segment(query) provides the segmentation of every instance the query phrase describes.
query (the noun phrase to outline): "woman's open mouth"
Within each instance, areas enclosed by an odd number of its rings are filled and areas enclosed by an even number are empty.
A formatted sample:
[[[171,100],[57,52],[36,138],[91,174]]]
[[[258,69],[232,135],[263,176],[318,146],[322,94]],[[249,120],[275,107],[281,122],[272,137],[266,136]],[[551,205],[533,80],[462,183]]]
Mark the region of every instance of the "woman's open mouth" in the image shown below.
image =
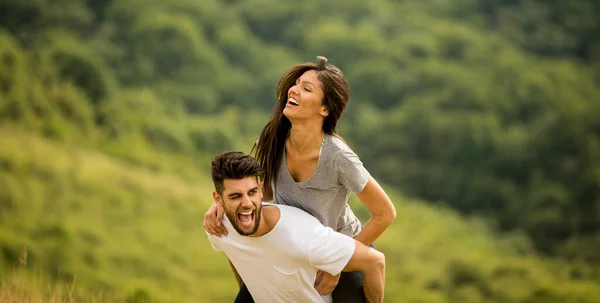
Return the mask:
[[[300,105],[298,101],[294,98],[289,98],[287,104],[288,105],[294,106],[298,106]]]

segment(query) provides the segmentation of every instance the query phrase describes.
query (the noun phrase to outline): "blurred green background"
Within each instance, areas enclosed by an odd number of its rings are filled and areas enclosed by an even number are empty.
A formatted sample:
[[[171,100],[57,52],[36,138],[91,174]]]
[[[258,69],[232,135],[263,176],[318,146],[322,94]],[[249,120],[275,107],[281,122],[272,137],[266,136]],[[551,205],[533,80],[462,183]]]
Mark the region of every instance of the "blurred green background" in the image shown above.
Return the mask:
[[[376,0],[286,1],[264,0],[0,0],[0,274],[3,298],[14,286],[33,296],[52,298],[50,283],[75,285],[69,299],[87,302],[232,302],[237,290],[225,256],[212,250],[202,228],[203,215],[212,201],[209,162],[213,154],[230,149],[249,150],[269,116],[275,100],[275,85],[286,67],[325,56],[342,69],[349,80],[351,99],[338,130],[392,197],[399,215],[394,223],[374,245],[387,255],[386,302],[600,302],[600,29],[598,0]],[[364,222],[369,214],[353,194],[352,206]],[[15,286],[16,272],[28,282]]]

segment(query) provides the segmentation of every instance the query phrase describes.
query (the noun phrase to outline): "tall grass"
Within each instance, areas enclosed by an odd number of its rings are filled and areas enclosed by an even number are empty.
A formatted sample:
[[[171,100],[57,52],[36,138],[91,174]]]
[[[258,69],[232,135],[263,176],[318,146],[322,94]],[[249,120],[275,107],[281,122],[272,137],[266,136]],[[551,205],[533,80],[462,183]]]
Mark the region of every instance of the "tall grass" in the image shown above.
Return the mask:
[[[237,292],[237,287],[225,256],[212,250],[202,228],[203,215],[211,201],[212,184],[207,172],[198,172],[199,177],[192,182],[170,175],[137,167],[96,152],[87,151],[0,127],[0,256],[1,302],[232,302]],[[600,271],[586,265],[564,264],[535,255],[525,237],[506,237],[498,235],[481,220],[466,218],[447,208],[428,205],[390,192],[398,213],[396,221],[374,245],[386,254],[387,270],[386,302],[600,302]],[[352,207],[364,222],[367,212],[353,194]]]
[[[11,276],[7,280],[5,276],[0,283],[0,302],[15,303],[36,303],[40,302],[53,303],[72,303],[85,301],[86,302],[105,302],[102,295],[94,296],[88,296],[83,300],[75,295],[74,292],[76,285],[76,277],[71,281],[61,281],[47,282],[42,273],[35,273],[27,268],[27,249],[24,248],[19,259],[19,265],[15,267]]]

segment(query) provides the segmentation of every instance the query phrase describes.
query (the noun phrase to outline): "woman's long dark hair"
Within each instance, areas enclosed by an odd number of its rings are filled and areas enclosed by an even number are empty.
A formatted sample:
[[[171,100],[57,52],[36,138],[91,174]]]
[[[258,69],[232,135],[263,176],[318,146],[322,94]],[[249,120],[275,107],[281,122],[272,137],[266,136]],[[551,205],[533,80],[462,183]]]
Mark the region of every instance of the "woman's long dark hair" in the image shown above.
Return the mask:
[[[329,114],[325,119],[322,127],[323,133],[340,137],[336,129],[337,123],[347,105],[349,98],[349,93],[347,80],[339,68],[328,64],[326,57],[318,56],[316,64],[311,62],[302,64],[295,65],[287,69],[279,81],[276,92],[277,102],[274,108],[270,119],[261,132],[258,140],[254,145],[250,153],[255,152],[255,157],[262,167],[264,172],[264,186],[266,190],[270,190],[272,183],[275,179],[280,164],[285,142],[291,126],[289,119],[283,115],[283,111],[286,105],[288,98],[288,90],[295,84],[296,80],[308,70],[316,70],[318,74],[318,78],[321,82],[324,95],[322,102],[327,107]]]

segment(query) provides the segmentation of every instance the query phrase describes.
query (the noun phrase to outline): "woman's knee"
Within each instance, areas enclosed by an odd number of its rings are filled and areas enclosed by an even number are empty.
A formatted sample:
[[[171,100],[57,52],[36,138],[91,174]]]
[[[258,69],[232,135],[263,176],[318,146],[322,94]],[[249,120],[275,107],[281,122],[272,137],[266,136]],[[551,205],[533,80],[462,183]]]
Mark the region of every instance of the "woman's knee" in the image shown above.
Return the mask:
[[[333,302],[336,303],[347,303],[345,302],[354,303],[362,303],[366,302],[366,298],[364,294],[363,285],[363,275],[359,272],[343,272],[340,277],[339,283],[334,290],[332,294]]]

